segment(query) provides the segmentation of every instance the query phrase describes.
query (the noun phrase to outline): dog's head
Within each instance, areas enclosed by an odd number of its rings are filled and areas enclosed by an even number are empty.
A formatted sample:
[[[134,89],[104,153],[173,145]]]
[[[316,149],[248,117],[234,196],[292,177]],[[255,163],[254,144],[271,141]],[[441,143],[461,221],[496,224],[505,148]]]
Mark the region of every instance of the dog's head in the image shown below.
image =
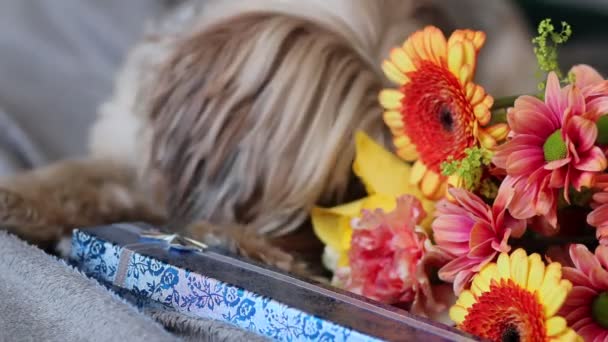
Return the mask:
[[[456,27],[488,28],[490,43],[481,64],[482,83],[490,90],[504,93],[529,90],[530,81],[511,76],[523,65],[533,65],[525,34],[517,15],[508,4],[470,0],[464,1],[478,7],[460,15],[449,1],[369,0],[267,0],[240,2],[212,0],[198,7],[188,4],[164,25],[164,29],[133,53],[130,69],[139,69],[139,103],[133,107],[142,120],[141,145],[147,158],[146,171],[161,178],[167,192],[171,216],[180,224],[202,218],[217,223],[242,223],[262,233],[285,233],[303,225],[313,204],[329,205],[346,198],[357,188],[351,169],[354,153],[353,135],[358,130],[365,131],[378,141],[390,146],[388,133],[381,119],[382,112],[376,96],[387,83],[380,69],[381,62],[391,47],[402,43],[409,34],[427,24],[435,24],[448,33]],[[509,57],[493,60],[503,49],[509,49]],[[501,27],[490,28],[488,21]]]

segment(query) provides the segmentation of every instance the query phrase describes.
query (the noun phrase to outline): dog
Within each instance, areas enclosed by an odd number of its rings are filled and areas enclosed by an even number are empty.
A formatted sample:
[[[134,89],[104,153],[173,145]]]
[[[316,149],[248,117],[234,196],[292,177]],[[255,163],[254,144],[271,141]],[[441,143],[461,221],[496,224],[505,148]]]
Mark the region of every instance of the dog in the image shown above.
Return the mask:
[[[533,90],[535,65],[528,29],[517,8],[507,1],[449,0],[260,0],[240,1],[218,0],[196,1],[181,1],[164,19],[156,20],[142,41],[132,49],[118,78],[112,97],[102,105],[90,135],[90,158],[64,161],[0,181],[0,226],[39,245],[52,244],[75,228],[122,221],[147,221],[235,251],[292,272],[298,263],[295,257],[319,247],[311,233],[308,215],[314,205],[332,205],[363,196],[364,190],[350,170],[354,155],[353,134],[360,129],[390,149],[390,136],[382,121],[377,93],[389,84],[379,67],[391,48],[400,45],[412,32],[430,24],[441,28],[447,35],[456,28],[482,29],[489,36],[481,55],[476,79],[494,96],[517,94]]]

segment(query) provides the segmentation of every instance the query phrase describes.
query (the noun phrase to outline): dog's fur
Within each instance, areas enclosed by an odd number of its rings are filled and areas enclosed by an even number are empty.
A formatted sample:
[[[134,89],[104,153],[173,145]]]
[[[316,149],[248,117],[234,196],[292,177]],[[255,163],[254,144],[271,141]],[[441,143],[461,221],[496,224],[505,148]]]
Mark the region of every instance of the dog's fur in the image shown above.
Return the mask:
[[[263,0],[231,1],[209,0],[201,2],[186,2],[156,26],[131,53],[118,80],[113,97],[101,107],[99,119],[91,131],[91,160],[66,162],[1,182],[5,188],[0,194],[0,223],[28,239],[40,242],[56,239],[69,228],[121,220],[168,220],[169,226],[208,240],[210,230],[237,243],[241,251],[270,263],[284,261],[285,255],[273,252],[257,236],[284,236],[305,225],[309,211],[314,204],[330,205],[361,195],[350,168],[354,155],[353,133],[363,129],[375,139],[390,146],[377,98],[378,91],[388,84],[379,67],[391,47],[400,44],[411,32],[432,23],[447,33],[456,28],[482,29],[489,34],[478,72],[478,81],[496,96],[533,90],[534,62],[526,29],[516,10],[503,1],[465,0]]]

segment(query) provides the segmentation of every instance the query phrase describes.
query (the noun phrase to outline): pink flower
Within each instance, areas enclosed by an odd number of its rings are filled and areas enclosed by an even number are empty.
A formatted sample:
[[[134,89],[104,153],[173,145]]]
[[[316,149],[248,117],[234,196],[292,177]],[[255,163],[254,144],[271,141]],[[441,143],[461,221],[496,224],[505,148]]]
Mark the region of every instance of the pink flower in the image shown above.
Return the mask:
[[[417,226],[426,215],[419,201],[413,196],[407,195],[398,199],[396,209],[388,214],[379,209],[372,211],[364,211],[362,217],[353,221],[353,233],[349,255],[350,267],[339,269],[336,273],[338,285],[350,291],[387,304],[409,304],[414,313],[432,315],[445,310],[450,303],[445,302],[446,294],[441,292],[441,286],[433,286],[429,279],[429,272],[437,269],[447,262],[448,258],[432,246],[425,232]]]
[[[519,219],[526,219],[538,215],[545,216],[553,226],[557,225],[556,207],[560,189],[565,189],[564,196],[568,202],[570,185],[580,191],[582,187],[592,187],[595,175],[607,168],[607,160],[601,149],[595,145],[598,134],[596,123],[600,113],[608,113],[608,96],[598,89],[603,89],[603,83],[596,83],[596,77],[586,68],[574,70],[581,76],[578,85],[569,85],[561,89],[556,73],[549,73],[544,102],[530,96],[521,96],[515,102],[515,106],[509,110],[507,118],[511,129],[510,140],[498,147],[493,161],[497,166],[506,170],[507,176],[501,185],[499,192],[509,188],[514,190],[515,194],[508,208],[512,215]]]
[[[593,201],[591,205],[594,209],[587,217],[587,223],[596,228],[596,236],[600,243],[600,244],[608,246],[608,174],[603,174],[597,177],[596,187],[602,190],[593,195]]]
[[[515,219],[506,211],[506,207],[514,195],[513,191],[505,191],[497,197],[492,207],[483,202],[479,197],[463,189],[453,188],[449,190],[456,203],[445,200],[438,202],[435,213],[436,217],[432,224],[435,242],[440,248],[453,256],[453,260],[441,268],[439,272],[440,279],[454,283],[454,293],[459,294],[473,277],[483,266],[492,261],[501,252],[510,252],[508,242],[509,236],[520,237],[525,231],[525,221]]]
[[[563,267],[563,276],[572,282],[573,287],[560,311],[560,316],[564,317],[572,328],[587,341],[608,341],[608,246],[599,246],[593,255],[584,245],[572,245],[569,250],[571,259],[575,267]]]
[[[607,113],[608,104],[606,95],[608,95],[608,81],[603,78],[595,69],[587,65],[577,65],[572,68],[570,72],[574,74],[575,78],[575,86],[580,89],[589,110],[593,116],[596,121],[598,117]]]

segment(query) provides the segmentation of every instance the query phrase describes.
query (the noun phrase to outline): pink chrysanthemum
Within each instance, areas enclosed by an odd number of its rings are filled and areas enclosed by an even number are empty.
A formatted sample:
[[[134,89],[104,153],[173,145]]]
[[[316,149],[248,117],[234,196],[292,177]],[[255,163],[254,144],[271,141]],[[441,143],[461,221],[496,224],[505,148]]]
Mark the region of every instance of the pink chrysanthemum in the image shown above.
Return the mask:
[[[432,227],[436,244],[443,250],[452,255],[454,259],[440,269],[439,276],[442,280],[454,283],[454,290],[456,294],[460,293],[476,272],[493,260],[499,252],[509,252],[511,247],[507,244],[510,236],[520,237],[525,232],[525,222],[521,220],[516,220],[505,210],[513,195],[513,192],[504,191],[495,201],[492,207],[483,202],[479,197],[463,189],[453,188],[449,190],[456,203],[444,199],[436,205],[436,218],[433,222]]]
[[[510,188],[515,190],[515,195],[509,206],[510,213],[516,218],[525,219],[538,215],[545,216],[553,226],[557,225],[556,207],[560,189],[565,189],[564,196],[569,201],[569,190],[571,186],[580,191],[582,187],[592,187],[595,175],[604,170],[607,165],[606,157],[600,148],[595,145],[598,134],[596,123],[600,113],[607,104],[606,97],[597,95],[586,98],[581,88],[588,94],[597,94],[593,85],[583,86],[569,85],[561,89],[556,73],[549,73],[544,102],[530,96],[522,96],[515,101],[515,106],[509,110],[507,118],[511,129],[510,140],[498,147],[493,161],[497,166],[506,170],[507,176],[498,192]],[[584,79],[579,84],[584,85]]]
[[[349,258],[351,267],[339,269],[336,273],[338,285],[350,291],[387,304],[405,304],[410,305],[412,312],[431,316],[445,310],[449,304],[446,299],[451,291],[444,286],[433,286],[429,279],[429,273],[439,268],[448,261],[448,257],[432,246],[424,230],[417,226],[426,215],[417,198],[407,195],[397,199],[397,205],[394,211],[387,213],[380,209],[373,211],[364,211],[361,219],[355,219],[353,223],[353,233]]]
[[[606,109],[608,109],[608,98],[606,97],[608,94],[608,81],[603,78],[595,69],[587,65],[577,65],[572,68],[570,72],[574,75],[575,81],[575,86],[580,89],[589,110],[595,119],[602,115],[607,114]]]
[[[608,246],[599,246],[593,255],[584,245],[571,245],[570,250],[570,255],[575,267],[563,267],[563,276],[572,282],[573,287],[560,311],[560,315],[564,317],[572,328],[587,341],[608,341]]]
[[[608,246],[608,174],[601,174],[598,178],[596,185],[601,190],[593,195],[593,201],[591,205],[594,209],[587,217],[587,223],[596,228],[596,236],[600,243],[600,244]]]

